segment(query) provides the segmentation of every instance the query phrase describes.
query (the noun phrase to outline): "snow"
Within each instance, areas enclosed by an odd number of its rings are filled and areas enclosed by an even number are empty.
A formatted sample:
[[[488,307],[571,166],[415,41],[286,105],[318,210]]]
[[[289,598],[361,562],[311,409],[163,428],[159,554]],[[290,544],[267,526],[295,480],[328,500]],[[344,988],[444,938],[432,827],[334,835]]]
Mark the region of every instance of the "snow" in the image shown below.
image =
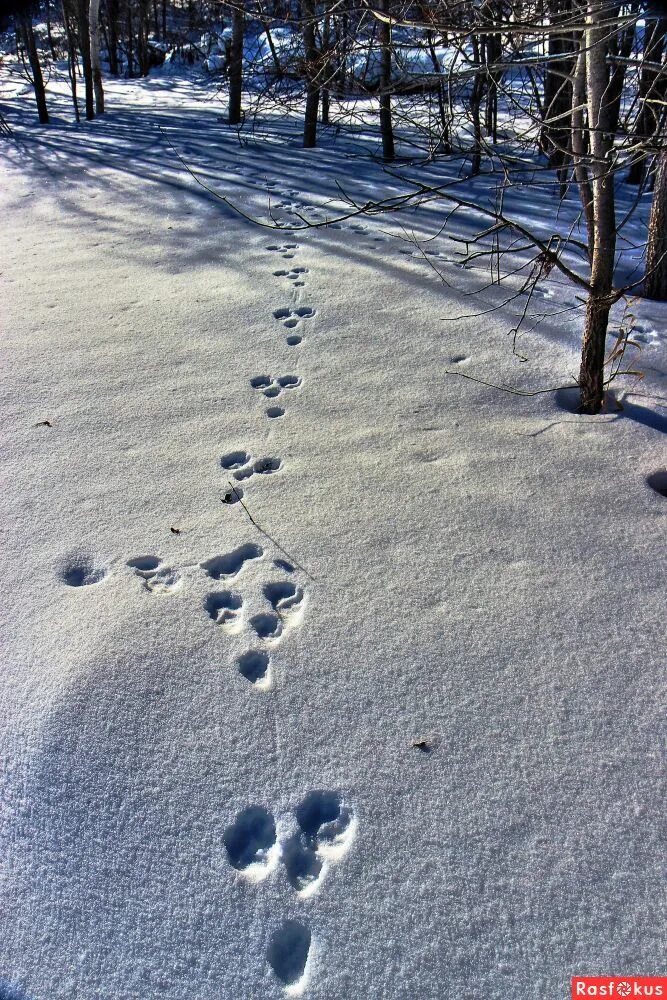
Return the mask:
[[[296,213],[336,217],[342,188],[362,199],[400,186],[367,156],[367,138],[327,135],[317,150],[300,149],[297,123],[269,119],[241,142],[203,85],[159,77],[108,84],[108,116],[77,129],[63,97],[48,129],[36,127],[29,94],[4,105],[16,137],[2,146],[2,506],[4,602],[2,637],[0,995],[33,1000],[128,998],[420,997],[536,998],[567,996],[572,974],[657,972],[664,942],[664,548],[665,499],[650,484],[664,467],[665,306],[635,302],[645,376],[621,411],[588,418],[568,412],[553,394],[524,397],[502,393],[449,371],[530,389],[573,382],[581,317],[574,289],[554,275],[528,305],[534,328],[518,338],[519,362],[508,337],[518,305],[488,312],[501,292],[479,290],[481,272],[451,267],[446,233],[426,245],[429,257],[399,236],[432,235],[445,219],[442,206],[300,232]],[[256,227],[196,184],[174,148],[207,184],[248,214],[292,222],[282,233]]]

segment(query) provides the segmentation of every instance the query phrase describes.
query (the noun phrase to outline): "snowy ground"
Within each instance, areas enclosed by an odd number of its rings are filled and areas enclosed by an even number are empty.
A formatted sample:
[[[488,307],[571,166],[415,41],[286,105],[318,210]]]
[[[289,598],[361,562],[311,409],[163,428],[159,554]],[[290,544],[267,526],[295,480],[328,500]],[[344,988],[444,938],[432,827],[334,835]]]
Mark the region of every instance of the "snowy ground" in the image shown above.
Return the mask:
[[[27,98],[6,108],[16,139],[2,141],[2,514],[4,590],[2,637],[0,997],[27,1000],[275,998],[302,991],[308,998],[562,998],[573,974],[659,974],[664,942],[664,526],[667,501],[645,481],[665,465],[665,311],[647,302],[636,306],[646,381],[622,412],[584,418],[560,409],[553,394],[521,399],[445,373],[446,369],[531,388],[569,383],[577,368],[575,292],[554,280],[540,293],[557,308],[532,307],[537,329],[520,340],[525,364],[512,357],[508,313],[442,322],[488,304],[492,295],[467,297],[471,276],[448,267],[449,289],[413,249],[389,236],[406,218],[369,220],[293,235],[253,227],[198,186],[174,157],[168,139],[216,190],[250,213],[266,212],[268,190],[279,217],[335,196],[337,179],[356,193],[391,189],[380,168],[331,146],[305,153],[287,125],[241,147],[209,94],[159,81],[110,85],[108,117],[76,129],[63,103],[50,129],[37,128]],[[257,526],[239,503],[222,504],[233,482]],[[438,208],[410,222],[432,232]]]

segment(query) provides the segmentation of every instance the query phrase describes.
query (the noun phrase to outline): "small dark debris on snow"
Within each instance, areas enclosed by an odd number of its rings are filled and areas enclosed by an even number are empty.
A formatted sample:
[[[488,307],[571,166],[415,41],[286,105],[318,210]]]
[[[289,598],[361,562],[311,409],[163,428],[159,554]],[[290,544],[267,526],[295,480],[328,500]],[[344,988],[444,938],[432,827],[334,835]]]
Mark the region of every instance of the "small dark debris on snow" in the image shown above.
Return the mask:
[[[424,754],[430,754],[439,746],[439,739],[436,737],[428,737],[426,738],[413,741],[411,745],[413,749],[415,749]]]
[[[52,423],[48,420],[45,420],[38,422],[33,426],[37,427],[41,427],[43,426],[47,427],[52,428]]]
[[[170,530],[172,533],[177,535],[181,533],[181,529],[180,528],[176,528],[172,526],[171,528],[170,526]]]

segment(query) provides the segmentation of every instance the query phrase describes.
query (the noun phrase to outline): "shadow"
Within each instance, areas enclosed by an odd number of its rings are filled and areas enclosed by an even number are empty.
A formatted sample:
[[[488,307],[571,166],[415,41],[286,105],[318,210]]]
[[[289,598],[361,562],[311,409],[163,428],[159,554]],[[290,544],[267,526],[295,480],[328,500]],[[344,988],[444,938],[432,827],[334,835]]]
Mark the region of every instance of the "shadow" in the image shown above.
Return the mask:
[[[610,395],[610,407],[597,415],[582,414],[580,408],[580,393],[578,388],[558,389],[555,395],[555,400],[558,407],[566,412],[593,420],[601,416],[607,418],[605,422],[611,422],[623,419],[628,419],[662,433],[667,433],[667,416],[656,411],[629,401],[625,398],[620,404]]]
[[[286,920],[273,935],[267,951],[267,959],[279,981],[285,986],[291,986],[297,983],[304,974],[311,943],[311,933],[308,927],[296,920]]]
[[[339,819],[341,815],[341,798],[339,794],[334,792],[316,790],[309,793],[295,811],[296,819],[304,834],[309,837],[316,837],[321,827]]]
[[[0,1000],[30,1000],[27,994],[19,987],[13,984],[8,980],[3,977],[0,977]]]
[[[247,561],[259,559],[263,556],[263,550],[259,545],[252,543],[245,543],[228,554],[214,557],[202,563],[201,567],[211,578],[218,580],[236,576]]]
[[[302,892],[319,879],[322,870],[323,864],[310,841],[301,834],[296,834],[288,840],[283,849],[283,859],[289,883],[297,892]]]
[[[204,607],[207,613],[212,620],[218,623],[224,623],[235,618],[242,609],[242,599],[239,595],[229,591],[224,591],[220,592],[215,592],[207,595],[204,601]]]
[[[648,476],[646,480],[648,486],[657,493],[663,497],[667,498],[667,470],[660,470]]]
[[[223,839],[231,865],[238,870],[243,870],[261,858],[276,843],[276,833],[275,822],[271,814],[264,807],[250,806],[237,815],[235,822],[224,832]]]
[[[262,650],[251,650],[241,654],[237,661],[238,670],[244,678],[253,684],[259,684],[266,679],[268,669],[269,669],[270,658],[267,652]]]
[[[629,419],[649,428],[663,433],[667,433],[667,416],[656,411],[629,401],[624,399],[622,404],[623,408],[618,415],[621,418]]]

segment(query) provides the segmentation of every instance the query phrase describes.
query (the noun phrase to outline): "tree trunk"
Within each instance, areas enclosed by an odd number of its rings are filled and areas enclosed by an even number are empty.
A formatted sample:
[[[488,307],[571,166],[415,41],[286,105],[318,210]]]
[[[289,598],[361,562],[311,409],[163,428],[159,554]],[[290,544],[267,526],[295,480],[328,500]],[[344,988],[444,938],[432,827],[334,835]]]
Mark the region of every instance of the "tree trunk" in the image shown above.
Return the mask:
[[[587,301],[579,380],[580,394],[580,413],[596,414],[601,410],[604,400],[604,363],[606,348],[606,338],[611,302],[609,298],[600,297],[591,292]]]
[[[585,413],[599,413],[604,401],[604,363],[609,313],[613,299],[612,292],[615,257],[616,231],[613,175],[611,171],[611,156],[614,136],[611,127],[612,98],[609,92],[609,75],[606,61],[608,30],[600,25],[605,16],[595,0],[590,0],[585,37],[587,56],[588,121],[593,201],[593,250],[591,264],[591,289],[587,303],[579,381],[581,397],[580,410]]]
[[[481,113],[480,109],[485,85],[486,72],[481,66],[483,56],[482,52],[483,40],[481,46],[479,41],[474,35],[471,39],[474,62],[478,68],[475,73],[470,99],[470,112],[473,123],[473,152],[471,164],[471,176],[479,175],[481,168],[482,140]]]
[[[94,99],[94,94],[91,59],[90,42],[89,9],[88,0],[78,0],[77,6],[78,36],[79,46],[82,58],[85,92],[86,119],[91,120],[95,118]]]
[[[80,115],[77,96],[77,60],[75,39],[73,30],[65,0],[62,0],[62,14],[67,42],[68,64],[68,73],[70,81],[73,105],[75,113],[76,122],[80,123]]]
[[[589,262],[593,257],[594,211],[593,194],[586,163],[586,158],[588,150],[587,137],[584,120],[584,104],[586,97],[586,47],[584,38],[581,38],[574,76],[572,98],[572,130],[571,139],[575,178],[578,185],[587,229]]]
[[[312,148],[316,146],[317,138],[317,127],[319,100],[320,94],[319,87],[317,61],[317,50],[315,40],[315,13],[313,0],[302,0],[303,36],[305,63],[305,69],[307,81],[303,141],[304,148]]]
[[[667,301],[667,149],[663,149],[659,155],[655,179],[652,204],[649,221],[646,263],[646,274],[643,293],[649,298],[661,301]]]
[[[549,34],[548,51],[551,61],[547,64],[545,72],[542,128],[540,142],[543,151],[548,158],[550,167],[558,172],[561,188],[561,198],[566,194],[566,165],[570,143],[572,109],[574,105],[572,94],[572,75],[574,67],[574,59],[561,58],[568,53],[574,53],[572,37],[564,29],[562,34]],[[570,16],[572,7],[571,0],[550,0],[549,7],[550,23],[560,24]]]
[[[118,0],[107,0],[105,5],[107,16],[107,44],[109,64],[109,70],[112,75],[117,77],[119,73],[118,44],[118,21],[119,11]]]
[[[438,82],[437,96],[440,120],[440,133],[435,148],[435,152],[449,154],[452,152],[450,140],[450,125],[448,112],[444,97],[443,82]],[[442,70],[438,60],[434,44],[434,33],[431,31],[427,31],[426,38],[430,56],[434,71],[438,77],[442,77]]]
[[[137,58],[139,66],[139,75],[145,77],[149,75],[150,67],[150,52],[148,44],[148,38],[150,31],[150,0],[139,0],[138,9],[137,48]]]
[[[89,9],[90,44],[90,56],[95,102],[95,110],[97,115],[104,114],[104,93],[103,88],[100,55],[100,39],[99,10],[100,0],[90,0]]]
[[[46,100],[46,93],[33,30],[31,17],[29,13],[17,14],[16,21],[23,44],[27,52],[32,76],[32,81],[36,102],[39,120],[41,124],[49,124],[49,118]]]
[[[324,85],[321,89],[321,113],[320,117],[322,125],[328,126],[330,122],[330,95],[329,86],[332,75],[332,64],[329,55],[331,48],[331,19],[328,13],[324,20],[324,25],[322,35],[322,46]]]
[[[378,26],[378,40],[381,52],[380,97],[380,126],[382,141],[383,159],[387,162],[393,161],[395,157],[395,148],[393,130],[391,100],[392,68],[392,37],[391,24],[381,20]],[[378,7],[384,14],[390,14],[388,0],[378,0]]]
[[[51,4],[50,0],[46,0],[45,8],[46,16],[47,35],[52,59],[55,63],[57,56],[52,35],[51,18]]]
[[[273,39],[269,23],[266,19],[262,19],[261,21],[268,43],[274,65],[276,79],[281,80],[283,76],[282,68],[276,48]]]
[[[127,33],[128,37],[127,48],[127,58],[128,62],[127,71],[127,78],[133,78],[134,76],[133,28],[132,11],[132,4],[131,0],[128,0],[127,7]]]
[[[242,97],[243,63],[244,25],[245,16],[243,9],[237,4],[232,9],[232,36],[230,49],[229,70],[229,101],[228,118],[229,124],[236,125],[242,123]]]

